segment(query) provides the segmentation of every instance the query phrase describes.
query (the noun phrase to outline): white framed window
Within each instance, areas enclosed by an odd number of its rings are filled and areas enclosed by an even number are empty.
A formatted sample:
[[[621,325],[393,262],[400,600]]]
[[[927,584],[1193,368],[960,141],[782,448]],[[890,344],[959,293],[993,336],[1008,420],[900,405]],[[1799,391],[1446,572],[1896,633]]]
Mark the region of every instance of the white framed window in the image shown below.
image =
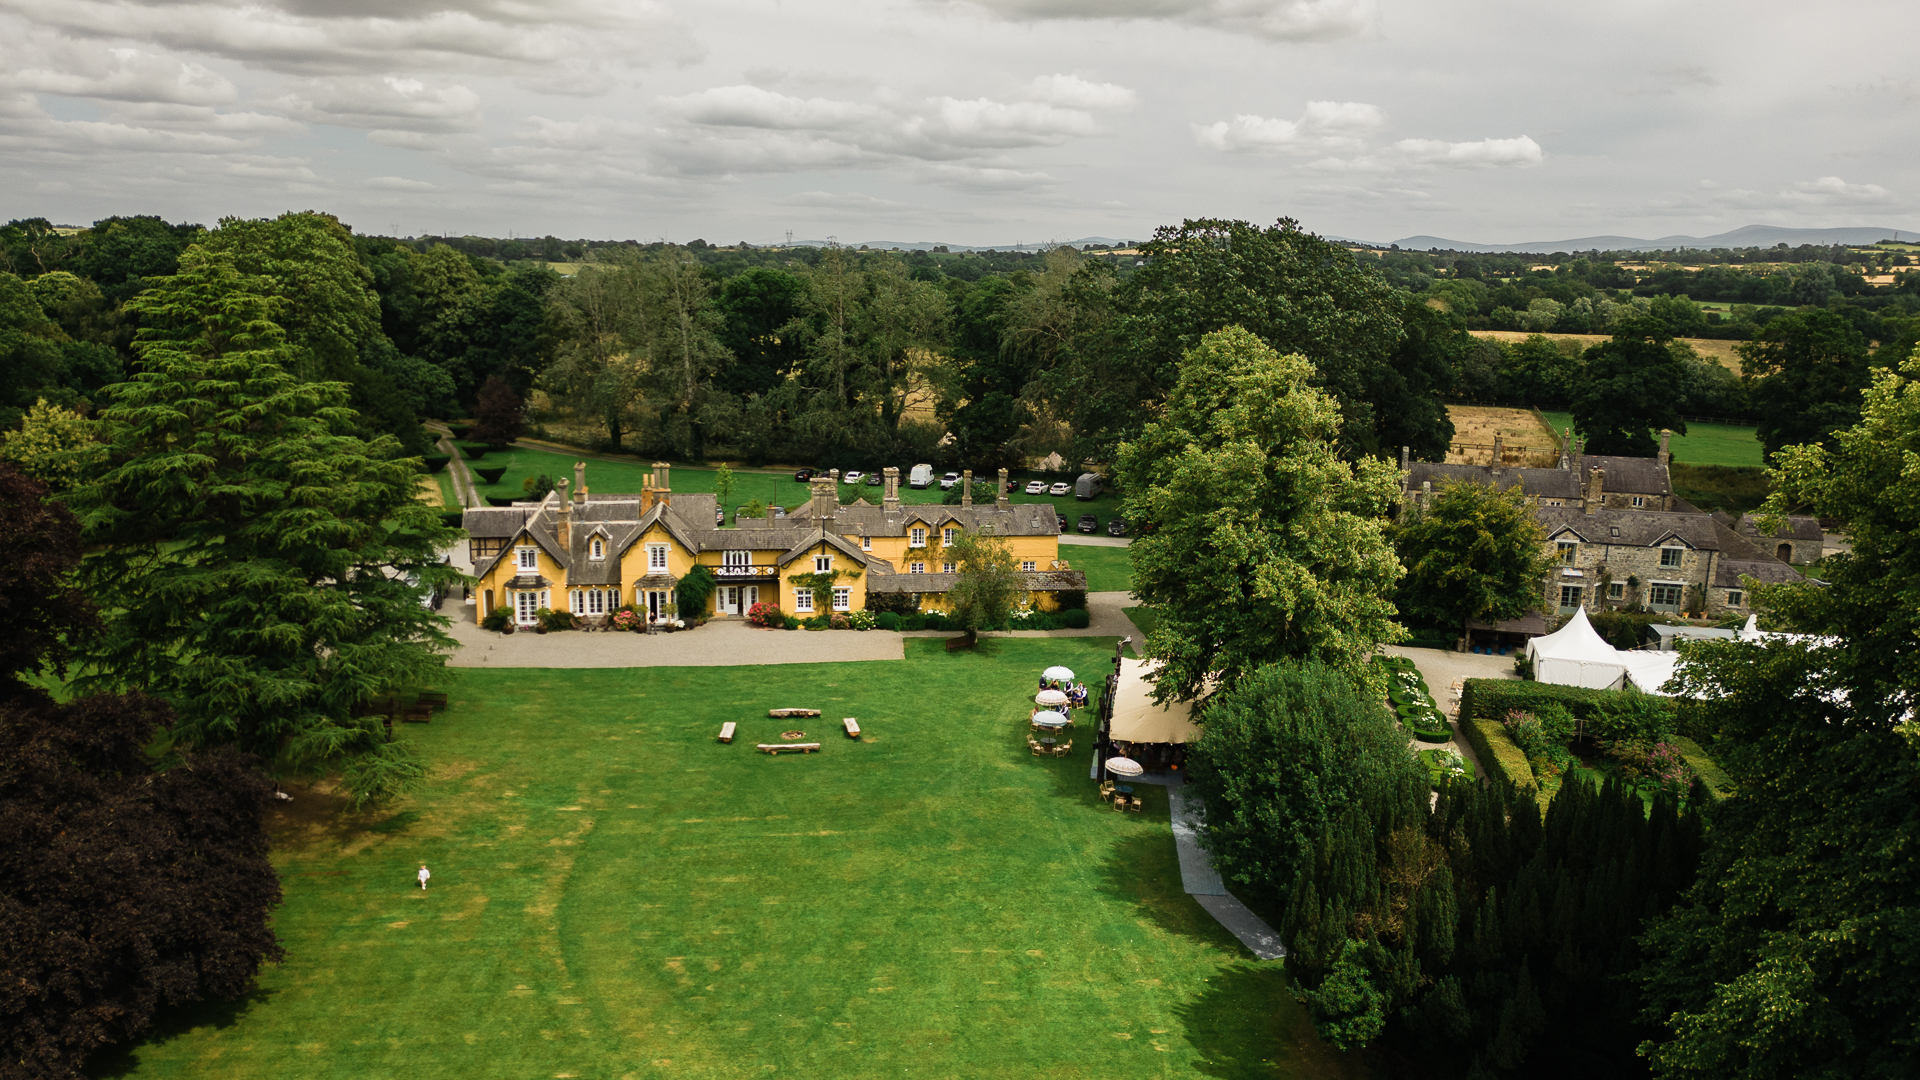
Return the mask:
[[[922,574],[926,572],[926,564],[923,562],[914,562],[910,564],[910,573],[918,574]]]
[[[750,551],[724,551],[722,563],[724,567],[734,568],[750,567],[752,560]]]
[[[668,545],[662,544],[649,544],[647,548],[648,556],[648,571],[666,571],[668,567]]]
[[[576,615],[583,615],[587,613],[586,602],[586,593],[581,590],[570,590],[569,596],[570,602],[570,611]]]
[[[1669,568],[1681,566],[1685,548],[1675,547],[1662,547],[1660,558],[1660,566]]]
[[[1613,582],[1608,584],[1608,600],[1619,600],[1624,599],[1624,592],[1625,588],[1624,583],[1617,582]]]
[[[952,546],[955,542],[957,534],[956,528],[952,527],[945,527],[942,531],[942,542],[943,546]]]
[[[601,615],[607,613],[609,594],[604,590],[590,590],[588,594],[588,615]]]
[[[832,589],[832,609],[836,611],[850,611],[851,595],[851,587],[837,587]]]
[[[529,591],[520,591],[512,594],[514,598],[515,620],[519,625],[532,625],[535,621],[535,612],[541,606],[539,594]]]
[[[915,527],[910,530],[910,537],[909,546],[913,548],[921,548],[926,546],[927,530],[923,527]]]
[[[1634,509],[1643,508],[1645,504],[1645,498],[1642,496],[1633,496],[1631,500],[1631,504]]]
[[[942,563],[942,572],[947,573],[954,573],[957,569],[956,563],[952,561],[946,561]]]
[[[832,568],[832,557],[829,555],[818,555],[814,557],[814,571],[817,573],[823,573],[830,572]]]
[[[525,546],[516,548],[516,567],[522,571],[536,571],[538,567],[537,556],[537,548],[530,546]]]
[[[812,590],[807,588],[795,589],[794,598],[794,611],[799,612],[811,613],[813,609],[814,598]]]
[[[1562,565],[1573,565],[1576,560],[1578,546],[1577,542],[1559,541],[1557,545],[1557,553],[1559,561]]]
[[[1021,571],[1031,572],[1037,570],[1037,563],[1033,560],[1026,560],[1021,562]]]
[[[861,547],[863,551],[872,551],[872,541],[870,536],[862,535],[860,539],[861,541]]]
[[[605,556],[605,546],[603,538],[595,537],[591,540],[590,547],[590,558],[594,560],[602,560]]]
[[[1727,594],[1727,605],[1736,607],[1742,606],[1744,602],[1744,595],[1742,591],[1736,590],[1730,590]]]

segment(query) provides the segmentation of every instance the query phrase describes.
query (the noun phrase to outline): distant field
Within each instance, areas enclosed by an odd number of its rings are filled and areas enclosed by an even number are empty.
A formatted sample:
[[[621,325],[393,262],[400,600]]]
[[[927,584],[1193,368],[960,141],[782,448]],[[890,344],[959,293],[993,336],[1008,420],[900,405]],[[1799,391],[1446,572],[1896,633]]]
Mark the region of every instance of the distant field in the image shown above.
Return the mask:
[[[1445,460],[1451,464],[1491,464],[1492,445],[1496,436],[1504,440],[1504,447],[1528,453],[1525,462],[1510,454],[1508,463],[1549,467],[1557,460],[1558,442],[1555,433],[1545,430],[1536,415],[1528,409],[1459,405],[1449,405],[1447,411],[1456,431]]]
[[[1697,465],[1712,465],[1757,467],[1765,464],[1761,448],[1753,427],[1699,423],[1688,423],[1688,435],[1673,437],[1671,448],[1675,460]],[[1572,423],[1570,414],[1563,412],[1542,412],[1550,423],[1562,430]]]
[[[1740,359],[1733,349],[1739,342],[1728,340],[1693,338],[1676,339],[1690,345],[1701,358],[1718,363],[1737,374],[1741,372]],[[1518,342],[1535,335],[1530,332],[1490,330],[1470,331],[1477,337],[1508,342]],[[1572,340],[1588,346],[1609,340],[1608,335],[1547,333],[1538,335],[1553,340]]]

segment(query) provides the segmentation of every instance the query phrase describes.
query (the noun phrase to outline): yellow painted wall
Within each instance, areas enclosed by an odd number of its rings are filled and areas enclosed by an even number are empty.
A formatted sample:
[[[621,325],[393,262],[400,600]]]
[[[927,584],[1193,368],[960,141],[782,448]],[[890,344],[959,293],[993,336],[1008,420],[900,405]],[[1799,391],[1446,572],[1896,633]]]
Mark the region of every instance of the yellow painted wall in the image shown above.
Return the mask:
[[[832,569],[836,571],[853,571],[859,573],[860,577],[850,580],[844,575],[834,582],[834,587],[851,589],[849,611],[863,610],[866,605],[867,572],[857,561],[843,552],[823,543],[817,543],[783,569],[780,581],[778,603],[783,612],[808,617],[833,611],[830,602],[824,606],[816,602],[812,612],[800,612],[795,603],[796,591],[806,587],[800,580],[814,574],[814,557],[820,553],[832,556]]]

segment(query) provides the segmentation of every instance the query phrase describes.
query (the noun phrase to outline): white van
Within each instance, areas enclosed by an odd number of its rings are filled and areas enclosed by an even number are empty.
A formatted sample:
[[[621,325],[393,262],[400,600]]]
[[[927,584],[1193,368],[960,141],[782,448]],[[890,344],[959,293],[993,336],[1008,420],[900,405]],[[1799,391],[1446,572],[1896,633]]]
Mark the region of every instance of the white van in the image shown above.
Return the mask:
[[[916,464],[911,470],[909,480],[909,487],[916,489],[924,489],[929,487],[934,481],[933,467],[929,464]]]
[[[1079,500],[1090,500],[1098,497],[1104,490],[1104,480],[1098,473],[1082,473],[1077,479],[1075,489],[1075,497]]]

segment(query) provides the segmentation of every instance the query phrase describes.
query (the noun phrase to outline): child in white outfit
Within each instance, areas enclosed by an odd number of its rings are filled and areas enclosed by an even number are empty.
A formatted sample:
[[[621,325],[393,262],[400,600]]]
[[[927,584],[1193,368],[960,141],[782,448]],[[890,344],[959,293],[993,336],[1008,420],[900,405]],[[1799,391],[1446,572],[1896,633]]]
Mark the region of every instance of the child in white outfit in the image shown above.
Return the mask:
[[[427,882],[431,875],[427,867],[423,863],[417,875],[420,887],[424,892],[427,888]]]

